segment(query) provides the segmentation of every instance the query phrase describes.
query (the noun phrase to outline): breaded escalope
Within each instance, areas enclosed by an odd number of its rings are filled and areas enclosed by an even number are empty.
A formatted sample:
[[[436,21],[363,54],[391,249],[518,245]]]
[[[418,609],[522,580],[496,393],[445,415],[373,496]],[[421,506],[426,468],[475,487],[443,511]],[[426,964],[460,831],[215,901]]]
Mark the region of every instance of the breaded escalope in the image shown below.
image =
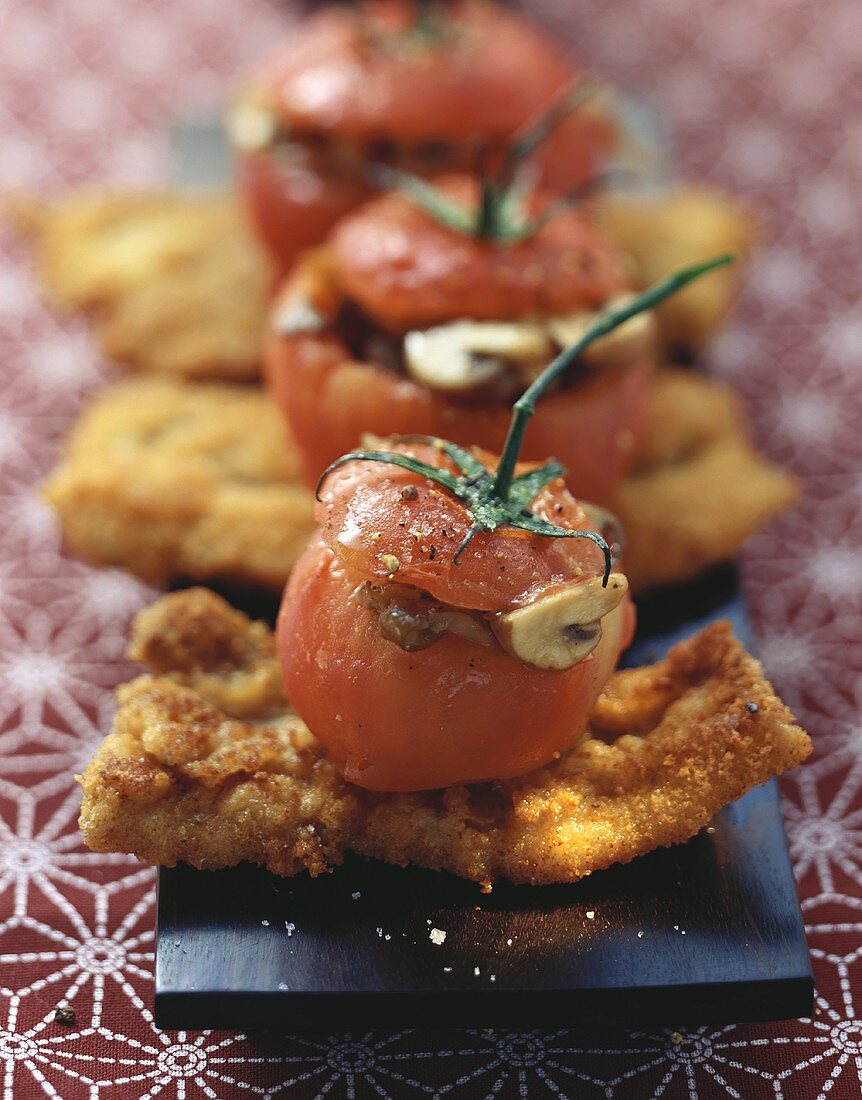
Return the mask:
[[[743,258],[749,254],[756,238],[756,224],[752,213],[738,201],[706,187],[683,185],[655,196],[639,198],[611,192],[600,205],[599,223],[610,238],[634,260],[639,285],[645,288],[681,266],[729,251]],[[661,304],[657,310],[660,333],[668,352],[693,355],[707,343],[726,316],[736,296],[741,281],[742,265],[738,263],[717,270],[691,284]]]
[[[788,472],[758,454],[747,438],[741,401],[730,387],[683,370],[665,370],[658,375],[652,393],[653,429],[640,452],[635,470],[623,481],[610,505],[623,524],[627,543],[624,566],[634,591],[693,579],[703,571],[733,557],[750,535],[794,503],[798,494],[797,482]]]
[[[237,580],[279,588],[307,542],[312,529],[313,503],[310,493],[298,483],[297,459],[278,410],[262,391],[252,387],[211,384],[190,385],[168,380],[135,378],[118,383],[95,398],[69,439],[64,459],[45,486],[45,494],[59,514],[65,543],[72,553],[96,564],[122,566],[154,584],[183,576],[198,580],[215,578]]]
[[[260,376],[260,340],[266,312],[269,272],[235,202],[227,196],[172,193],[106,193],[83,190],[53,202],[18,200],[11,205],[12,218],[34,240],[35,270],[53,302],[66,310],[92,310],[103,351],[112,359],[150,373],[183,377],[246,381]]]
[[[93,401],[72,433],[63,460],[45,485],[46,496],[58,512],[66,544],[72,553],[96,564],[125,567],[146,580],[159,584],[181,575],[194,580],[229,579],[276,588],[282,585],[312,530],[312,497],[298,482],[298,463],[277,410],[266,393],[249,388],[132,378],[105,391]],[[738,404],[730,390],[688,372],[662,372],[654,389],[655,427],[635,474],[624,483],[613,504],[629,534],[625,568],[636,589],[689,578],[733,555],[745,538],[793,501],[796,491],[792,477],[756,454],[746,439]]]
[[[340,863],[346,850],[401,865],[410,863],[488,883],[501,879],[530,884],[573,882],[594,871],[691,837],[722,807],[751,788],[803,761],[811,743],[725,624],[715,624],[677,647],[658,665],[615,673],[595,707],[588,738],[550,765],[517,780],[412,794],[366,792],[345,782],[323,754],[321,746],[280,695],[273,635],[207,590],[195,589],[165,596],[136,620],[130,653],[154,670],[120,689],[115,725],[81,779],[84,796],[80,822],[87,844],[96,851],[131,853],[152,864],[173,865],[180,861],[211,870],[250,860],[284,876],[307,870],[314,876]]]

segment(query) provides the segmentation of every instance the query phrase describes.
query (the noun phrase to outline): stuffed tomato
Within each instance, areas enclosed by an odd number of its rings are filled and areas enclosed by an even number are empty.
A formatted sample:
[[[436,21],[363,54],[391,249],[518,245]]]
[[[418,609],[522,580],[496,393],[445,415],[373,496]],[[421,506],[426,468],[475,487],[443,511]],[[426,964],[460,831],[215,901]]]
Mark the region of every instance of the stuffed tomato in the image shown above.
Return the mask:
[[[498,236],[479,236],[445,224],[407,195],[392,192],[377,198],[342,222],[322,248],[307,255],[277,297],[267,328],[263,355],[267,382],[289,423],[310,481],[339,455],[356,445],[365,430],[379,435],[422,433],[500,451],[505,438],[511,404],[561,348],[573,343],[597,315],[630,295],[627,265],[581,210],[561,208],[540,194],[531,198],[526,215],[531,232],[498,225]],[[523,456],[540,460],[551,454],[564,463],[573,493],[594,501],[607,501],[626,472],[649,425],[649,384],[655,354],[653,317],[647,312],[589,348],[541,404],[526,436]],[[469,177],[448,177],[437,185],[443,200],[466,212],[479,204],[478,183]]]
[[[432,478],[382,462],[356,459],[339,466],[323,483],[318,511],[319,532],[295,568],[286,591],[278,623],[280,661],[288,697],[346,779],[375,790],[417,790],[517,776],[547,762],[583,735],[590,710],[632,634],[634,615],[624,575],[612,572],[605,585],[606,562],[595,520],[575,501],[558,475],[536,493],[531,513],[569,537],[551,538],[528,529],[505,526],[469,537],[472,521],[469,507]],[[445,449],[432,443],[387,441],[390,454],[413,457],[444,473],[461,473]],[[469,453],[488,468],[488,455]]]
[[[478,145],[494,157],[512,135],[553,100],[580,72],[558,47],[518,14],[484,1],[361,0],[357,4],[326,7],[309,18],[244,81],[230,113],[229,128],[237,157],[240,184],[255,228],[283,271],[303,249],[321,241],[330,227],[369,194],[368,166],[386,164],[428,177],[473,167]],[[615,128],[606,96],[598,96],[563,123],[538,153],[537,162],[548,186],[564,189],[598,173],[615,145]]]

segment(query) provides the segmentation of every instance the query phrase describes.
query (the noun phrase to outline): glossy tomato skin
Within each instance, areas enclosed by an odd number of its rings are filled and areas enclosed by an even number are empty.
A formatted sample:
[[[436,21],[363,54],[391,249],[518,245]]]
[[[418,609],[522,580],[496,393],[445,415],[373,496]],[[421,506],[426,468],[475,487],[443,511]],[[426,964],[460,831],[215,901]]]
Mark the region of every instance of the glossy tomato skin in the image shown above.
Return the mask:
[[[300,254],[321,241],[339,220],[359,205],[368,195],[367,189],[360,181],[337,178],[323,174],[310,167],[305,168],[290,164],[269,149],[237,158],[237,182],[252,228],[274,262],[277,274],[285,275]]]
[[[508,526],[477,534],[456,566],[452,563],[473,521],[464,504],[432,483],[403,468],[383,462],[352,460],[330,472],[321,486],[317,517],[323,539],[356,578],[381,582],[389,578],[388,556],[398,559],[397,581],[418,587],[436,599],[456,607],[495,612],[508,611],[528,603],[547,590],[570,581],[573,576],[602,574],[605,555],[591,540],[583,538],[547,538]],[[539,492],[530,506],[534,516],[576,532],[590,530],[586,514],[559,477]],[[407,454],[433,466],[456,470],[438,449],[426,443],[382,440],[381,448]],[[471,452],[490,470],[496,469],[497,457],[472,447]],[[536,464],[517,465],[517,475]]]
[[[401,148],[405,167],[424,176],[473,164],[477,140],[498,149],[513,133],[547,107],[580,71],[550,40],[516,14],[484,2],[449,5],[449,34],[421,48],[403,46],[414,12],[410,4],[379,2],[325,9],[314,15],[248,77],[244,94],[269,108],[288,131],[349,143],[370,160],[379,141]],[[322,240],[338,205],[342,214],[365,197],[359,174],[301,173],[277,157],[257,153],[240,157],[240,182],[255,226],[282,270],[286,270],[302,249]],[[616,129],[609,111],[588,106],[574,114],[533,157],[547,184],[559,191],[598,174],[616,145]],[[450,149],[441,168],[422,159],[421,149],[443,143]],[[394,37],[394,43],[376,49],[368,43]]]
[[[447,438],[463,445],[474,443],[488,450],[501,450],[512,414],[507,407],[457,404],[407,378],[398,377],[373,364],[353,361],[336,342],[296,338],[269,344],[266,360],[267,383],[284,413],[301,452],[306,480],[311,486],[328,463],[356,448],[364,432],[379,435],[420,433]],[[543,398],[526,432],[523,457],[538,460],[550,454],[566,467],[570,484],[580,498],[606,504],[630,467],[637,442],[642,439],[650,420],[649,398],[652,363],[644,361]]]
[[[351,597],[358,580],[323,541],[314,542],[296,566],[285,593],[277,628],[281,667],[288,698],[347,780],[372,790],[411,791],[518,776],[544,764],[583,736],[587,716],[633,629],[633,609],[628,601],[606,618],[603,642],[585,661],[563,672],[532,669],[501,649],[481,646],[448,633],[425,650],[409,653],[380,635],[375,613]]]
[[[391,192],[378,197],[339,224],[331,237],[332,264],[338,284],[346,298],[356,303],[384,329],[396,333],[462,318],[485,321],[554,316],[601,306],[616,294],[631,288],[630,275],[616,249],[582,212],[574,209],[559,212],[533,234],[520,241],[489,241],[447,228],[403,195]],[[477,210],[480,189],[475,178],[455,175],[438,180],[437,188],[466,209]],[[533,199],[532,213],[539,216],[553,200],[545,192]]]
[[[401,0],[327,6],[307,19],[294,33],[259,64],[246,83],[260,92],[279,119],[294,131],[320,133],[358,141],[383,137],[410,145],[432,140],[448,140],[456,143],[503,139],[542,111],[584,71],[547,36],[517,13],[488,0],[441,4],[444,15],[441,34],[414,38],[416,7]],[[576,117],[588,122],[597,111],[579,111]]]
[[[357,361],[337,337],[326,332],[284,335],[280,322],[296,302],[310,302],[326,321],[333,320],[343,293],[333,252],[324,248],[308,256],[285,285],[275,303],[265,337],[263,357],[267,383],[289,423],[301,453],[306,478],[311,485],[328,464],[356,447],[363,434],[428,434],[499,452],[509,429],[510,409],[500,402],[459,401],[370,362]],[[606,503],[630,467],[636,445],[648,430],[650,419],[649,396],[653,362],[646,357],[624,368],[614,369],[542,398],[527,431],[523,452],[525,459],[543,460],[552,454],[568,469],[571,488],[580,498]],[[591,266],[588,278],[562,296],[558,269],[546,264],[542,269],[556,288],[554,303],[561,313],[602,301],[625,282],[598,245],[602,260]],[[517,294],[521,308],[537,288],[515,288],[507,273],[502,294],[483,302],[485,315],[499,320],[516,315],[511,295]],[[464,302],[457,288],[444,298],[441,290],[434,318],[456,319]],[[593,242],[592,232],[576,225],[570,230],[574,240]],[[479,293],[486,296],[494,275],[484,268]],[[400,298],[407,301],[408,270]],[[428,282],[443,269],[431,266]],[[428,311],[431,295],[424,295],[422,308]],[[445,251],[441,250],[443,268],[449,269]],[[492,304],[502,298],[510,312],[501,305]],[[383,296],[394,302],[399,295]]]

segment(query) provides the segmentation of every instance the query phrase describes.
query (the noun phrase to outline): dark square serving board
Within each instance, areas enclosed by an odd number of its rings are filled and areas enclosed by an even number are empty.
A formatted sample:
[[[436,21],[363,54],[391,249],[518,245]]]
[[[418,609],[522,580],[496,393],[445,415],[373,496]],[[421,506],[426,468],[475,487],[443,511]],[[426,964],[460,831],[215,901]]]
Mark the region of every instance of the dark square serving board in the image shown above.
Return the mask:
[[[182,867],[159,872],[155,1000],[157,1023],[162,1027],[291,1030],[302,1027],[423,1026],[651,1025],[791,1018],[809,1013],[813,984],[775,783],[756,789],[718,815],[711,826],[687,843],[593,875],[577,885],[539,888],[500,886],[486,896],[474,885],[444,874],[353,859],[329,877],[282,879],[249,865],[213,873]],[[747,640],[747,620],[732,570],[723,570],[700,582],[641,602],[639,635],[626,663],[654,661],[672,644],[714,618],[731,618],[738,635]],[[432,927],[447,933],[439,947],[429,938]]]

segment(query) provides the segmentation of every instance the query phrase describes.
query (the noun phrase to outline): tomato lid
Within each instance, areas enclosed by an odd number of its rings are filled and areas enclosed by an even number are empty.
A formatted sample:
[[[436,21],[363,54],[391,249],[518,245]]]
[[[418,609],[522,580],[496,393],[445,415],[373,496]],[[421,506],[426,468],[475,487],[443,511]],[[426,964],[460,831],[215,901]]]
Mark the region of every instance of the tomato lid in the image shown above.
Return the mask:
[[[479,320],[503,320],[564,314],[600,306],[631,284],[622,256],[581,210],[560,207],[537,231],[521,240],[490,240],[451,229],[404,194],[391,192],[374,199],[339,223],[331,239],[337,274],[345,293],[387,327],[425,326],[464,317]],[[435,182],[435,190],[470,211],[477,209],[480,183],[468,176],[451,176]],[[527,204],[534,217],[540,217],[554,199],[538,193]]]
[[[504,611],[528,602],[542,591],[580,574],[602,575],[605,558],[599,546],[583,538],[550,538],[511,527],[477,533],[455,563],[457,552],[466,539],[473,521],[469,510],[462,502],[426,477],[382,462],[353,460],[333,471],[322,486],[317,515],[324,540],[360,579],[392,579],[421,588],[435,598],[455,606],[486,611]],[[584,512],[559,476],[538,492],[530,508],[534,515],[572,531],[590,529]],[[429,443],[395,440],[386,440],[385,451],[412,456],[444,471],[461,473],[442,449]],[[472,455],[493,471],[497,457],[473,449]],[[535,463],[519,463],[515,475],[538,467]]]
[[[544,106],[578,70],[542,33],[514,12],[482,0],[432,6],[430,32],[424,34],[416,29],[417,5],[397,0],[363,0],[350,6],[329,7],[314,14],[251,75],[247,84],[261,94],[285,123],[298,129],[329,132],[351,139],[386,138],[412,142],[440,140],[462,142],[478,137],[502,140]]]

